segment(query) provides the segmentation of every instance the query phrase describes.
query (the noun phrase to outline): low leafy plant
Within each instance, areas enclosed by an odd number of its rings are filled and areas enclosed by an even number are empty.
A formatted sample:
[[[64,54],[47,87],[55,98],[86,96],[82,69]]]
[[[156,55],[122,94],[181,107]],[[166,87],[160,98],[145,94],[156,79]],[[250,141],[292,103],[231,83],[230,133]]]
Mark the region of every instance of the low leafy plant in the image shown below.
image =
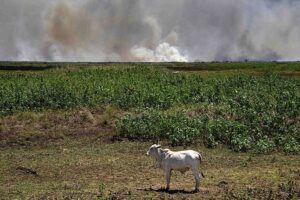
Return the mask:
[[[264,136],[264,137],[258,140],[255,145],[255,149],[256,153],[265,153],[269,152],[274,149],[275,145],[273,141],[271,139],[266,136]]]
[[[154,64],[133,64],[120,67],[103,68],[99,67],[91,68],[82,68],[75,70],[65,70],[61,69],[56,71],[39,73],[25,72],[20,73],[4,72],[0,74],[0,116],[10,115],[14,113],[51,110],[63,110],[102,107],[109,105],[123,112],[130,113],[117,121],[117,131],[119,136],[139,140],[148,140],[167,139],[174,145],[187,145],[200,142],[210,147],[215,147],[219,144],[223,144],[236,151],[245,151],[257,149],[257,152],[267,152],[277,148],[289,152],[298,152],[300,139],[299,128],[300,95],[299,91],[300,79],[283,77],[279,76],[272,72],[257,76],[238,75],[234,76],[213,76],[205,77],[195,73],[173,73]],[[93,116],[87,113],[82,115],[82,120],[94,123]],[[267,70],[266,66],[272,66],[277,64],[271,63],[250,63]],[[184,109],[195,108],[196,116],[188,116]],[[207,69],[207,65],[195,64],[188,64],[196,69]],[[235,70],[238,66],[244,67],[243,63],[230,63]],[[203,109],[197,112],[197,106],[208,105]],[[223,68],[220,64],[212,64],[208,66]],[[297,69],[299,63],[291,69]],[[104,118],[103,123],[107,123]]]
[[[100,182],[98,188],[98,197],[97,195],[98,199],[99,200],[107,200],[108,199],[105,192],[106,190],[106,185],[102,182]]]

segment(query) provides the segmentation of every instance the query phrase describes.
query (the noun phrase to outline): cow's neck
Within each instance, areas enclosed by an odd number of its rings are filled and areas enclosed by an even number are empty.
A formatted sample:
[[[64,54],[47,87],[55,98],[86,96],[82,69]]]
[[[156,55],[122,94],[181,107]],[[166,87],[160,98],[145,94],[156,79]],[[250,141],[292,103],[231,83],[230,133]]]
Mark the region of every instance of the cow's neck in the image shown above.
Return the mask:
[[[161,162],[165,157],[166,159],[166,156],[167,152],[161,149],[158,149],[158,158],[157,159]]]

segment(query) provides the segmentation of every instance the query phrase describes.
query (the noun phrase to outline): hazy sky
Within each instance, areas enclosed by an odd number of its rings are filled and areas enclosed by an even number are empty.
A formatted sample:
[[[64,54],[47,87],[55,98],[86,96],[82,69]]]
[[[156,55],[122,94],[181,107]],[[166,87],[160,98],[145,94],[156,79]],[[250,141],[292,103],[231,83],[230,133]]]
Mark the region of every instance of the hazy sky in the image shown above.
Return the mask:
[[[65,61],[184,61],[241,60],[247,59],[252,60],[300,60],[300,1],[292,0],[51,0],[0,0],[0,60]]]

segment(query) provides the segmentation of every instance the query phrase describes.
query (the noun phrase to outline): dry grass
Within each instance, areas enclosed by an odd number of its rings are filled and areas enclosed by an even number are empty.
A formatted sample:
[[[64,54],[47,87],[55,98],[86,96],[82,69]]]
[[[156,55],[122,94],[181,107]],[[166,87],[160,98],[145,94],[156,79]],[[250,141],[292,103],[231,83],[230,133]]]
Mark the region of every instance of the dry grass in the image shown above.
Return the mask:
[[[107,106],[98,108],[90,109],[82,108],[76,111],[60,112],[45,112],[41,113],[27,112],[0,118],[0,147],[13,146],[48,145],[49,143],[54,144],[63,140],[67,137],[73,138],[73,139],[85,137],[91,138],[100,137],[105,140],[109,139],[108,133],[111,137],[113,131],[114,121],[118,116],[122,114],[120,110],[112,106]],[[107,137],[103,137],[104,133]]]
[[[103,197],[113,197],[117,199],[222,199],[241,199],[246,197],[260,199],[282,199],[299,198],[300,170],[300,159],[296,156],[286,156],[277,154],[258,156],[234,153],[224,149],[211,150],[200,147],[190,147],[201,152],[205,159],[201,169],[206,176],[202,182],[201,192],[195,194],[191,192],[194,186],[194,181],[191,172],[184,175],[173,173],[171,185],[171,192],[167,193],[161,189],[165,183],[162,171],[153,168],[152,159],[144,155],[150,143],[116,142],[112,144],[104,144],[96,140],[92,141],[82,140],[78,141],[72,140],[67,140],[59,145],[45,147],[41,146],[26,148],[2,148],[1,158],[0,179],[2,183],[0,189],[1,198],[8,199],[98,199],[100,193],[104,193]],[[18,170],[20,166],[36,171],[37,176]],[[99,184],[106,186],[100,191]]]
[[[194,75],[195,74],[205,77],[227,76],[245,75],[256,76],[262,76],[269,72],[267,71],[260,70],[254,69],[239,69],[219,70],[194,70],[196,71],[190,70],[176,70],[176,68],[173,69],[173,73],[181,73]],[[283,70],[281,71],[272,71],[272,73],[278,75],[288,77],[299,78],[300,76],[300,72],[295,70],[296,71],[288,70]]]
[[[2,145],[0,157],[0,199],[135,199],[300,199],[300,157],[296,155],[286,155],[275,153],[268,155],[254,155],[247,153],[235,153],[225,148],[209,149],[199,146],[188,147],[199,151],[203,154],[204,162],[201,169],[206,176],[202,181],[201,192],[195,194],[191,192],[194,186],[194,180],[191,172],[184,175],[175,172],[172,177],[170,194],[164,191],[165,182],[163,172],[153,168],[153,160],[144,154],[151,144],[126,141],[113,141],[113,119],[120,114],[118,110],[112,107],[106,107],[93,110],[83,109],[79,111],[64,113],[23,113],[1,119],[1,136],[0,141]],[[37,175],[22,170],[18,167],[27,168],[37,173]]]

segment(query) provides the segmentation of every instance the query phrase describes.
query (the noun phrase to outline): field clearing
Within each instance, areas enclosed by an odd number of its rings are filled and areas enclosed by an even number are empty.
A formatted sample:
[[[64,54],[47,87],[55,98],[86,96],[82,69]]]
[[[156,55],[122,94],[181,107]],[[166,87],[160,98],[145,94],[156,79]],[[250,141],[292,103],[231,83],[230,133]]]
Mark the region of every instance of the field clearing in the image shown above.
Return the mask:
[[[299,130],[300,94],[300,62],[268,63],[256,62],[234,63],[97,63],[25,63],[1,62],[0,70],[0,199],[199,199],[300,199],[300,134]],[[153,168],[153,160],[145,154],[151,144],[159,139],[165,147],[178,150],[187,149],[197,150],[203,154],[204,162],[201,168],[206,177],[202,180],[200,193],[193,194],[194,180],[191,172],[184,175],[175,172],[172,177],[170,193],[164,192],[165,180],[162,171]]]
[[[266,155],[253,155],[246,153],[237,153],[221,148],[211,150],[200,146],[193,146],[189,147],[201,152],[205,160],[201,168],[206,177],[202,180],[200,193],[193,194],[194,181],[191,171],[185,174],[173,173],[170,194],[160,189],[165,187],[165,179],[162,171],[153,168],[153,160],[145,155],[146,151],[152,143],[129,142],[129,141],[106,143],[98,137],[68,139],[48,145],[25,147],[10,147],[1,149],[1,162],[0,175],[1,185],[0,189],[1,199],[99,199],[103,198],[124,199],[247,199],[295,199],[299,198],[300,193],[300,160],[299,156],[293,155],[289,156],[277,153]],[[37,171],[37,176],[17,169],[19,167],[25,167]],[[177,151],[183,147],[176,147]]]

